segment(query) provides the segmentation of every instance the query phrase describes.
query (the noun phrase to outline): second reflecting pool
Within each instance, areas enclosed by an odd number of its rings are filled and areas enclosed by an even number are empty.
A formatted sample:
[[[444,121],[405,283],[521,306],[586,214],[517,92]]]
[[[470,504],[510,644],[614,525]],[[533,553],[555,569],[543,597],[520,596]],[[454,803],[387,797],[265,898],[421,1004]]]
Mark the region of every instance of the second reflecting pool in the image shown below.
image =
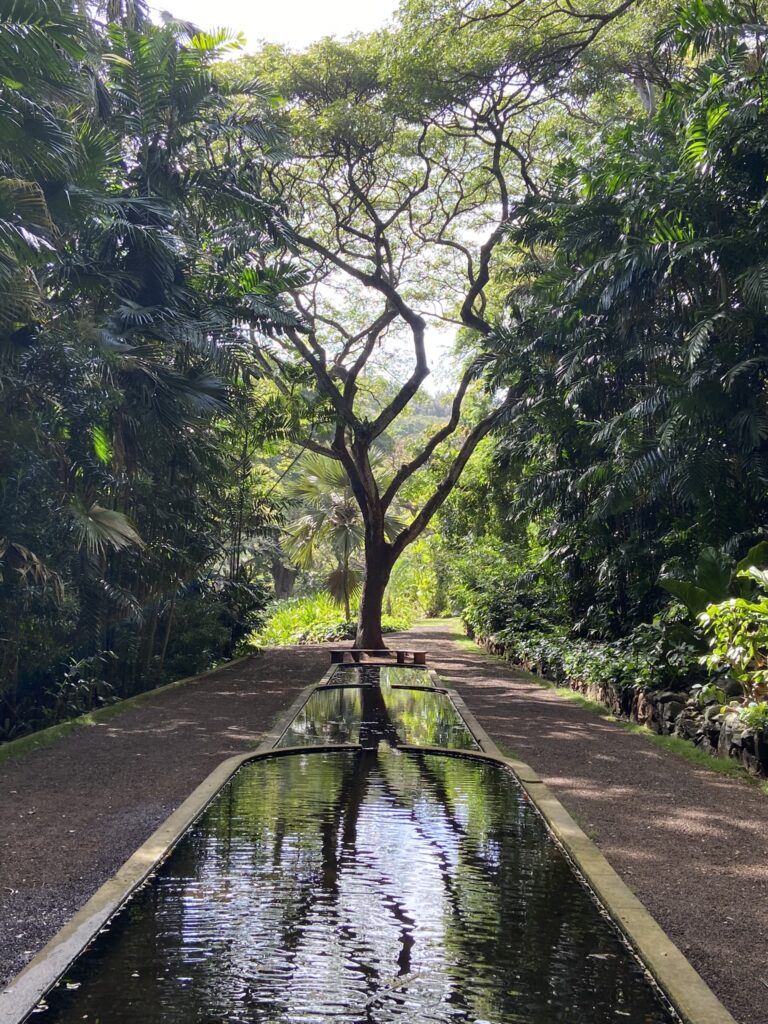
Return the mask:
[[[394,747],[405,744],[416,746],[437,746],[452,749],[478,750],[478,745],[451,701],[445,694],[429,689],[394,689],[388,686],[364,685],[320,688],[314,692],[279,741],[279,747],[344,743],[359,744],[367,748],[374,748],[382,741]]]

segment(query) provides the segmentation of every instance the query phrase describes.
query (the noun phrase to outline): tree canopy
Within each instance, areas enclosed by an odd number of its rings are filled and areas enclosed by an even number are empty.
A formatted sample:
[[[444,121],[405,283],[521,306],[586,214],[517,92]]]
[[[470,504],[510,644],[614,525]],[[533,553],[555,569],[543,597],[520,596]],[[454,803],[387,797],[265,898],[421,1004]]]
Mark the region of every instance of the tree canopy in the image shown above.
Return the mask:
[[[266,336],[261,348],[265,368],[287,396],[296,366],[309,371],[317,388],[311,426],[302,443],[343,466],[364,519],[366,563],[357,640],[362,647],[381,647],[380,617],[384,592],[397,558],[420,536],[455,485],[477,445],[520,402],[517,388],[491,389],[484,412],[470,419],[463,415],[466,396],[494,362],[496,325],[504,308],[496,271],[509,255],[508,232],[522,204],[540,193],[549,171],[545,158],[556,122],[587,115],[590,104],[579,98],[580,83],[564,66],[634,5],[586,21],[575,14],[562,17],[555,10],[534,12],[528,4],[503,10],[496,5],[434,7],[410,4],[396,29],[346,41],[324,40],[300,54],[269,46],[245,63],[281,97],[282,122],[291,141],[292,157],[271,167],[270,180],[292,218],[302,278],[291,292],[297,322]],[[463,360],[448,419],[387,477],[376,476],[370,451],[406,409],[428,376],[430,338],[447,324],[462,334]],[[430,462],[442,444],[456,436],[461,440],[443,474],[395,537],[386,538],[384,516],[404,485]],[[410,349],[410,369],[388,401],[373,413],[360,395],[380,352],[399,345]],[[441,74],[428,74],[425,54]]]

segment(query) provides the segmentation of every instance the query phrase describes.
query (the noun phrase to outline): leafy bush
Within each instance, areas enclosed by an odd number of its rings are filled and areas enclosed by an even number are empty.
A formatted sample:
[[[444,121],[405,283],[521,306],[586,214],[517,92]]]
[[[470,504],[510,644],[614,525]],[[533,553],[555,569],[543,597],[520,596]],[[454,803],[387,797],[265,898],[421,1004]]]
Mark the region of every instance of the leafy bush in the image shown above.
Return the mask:
[[[108,665],[116,658],[112,651],[104,651],[99,654],[77,660],[70,659],[62,678],[47,692],[48,704],[40,713],[44,724],[54,724],[70,718],[79,716],[118,700],[113,687],[104,678]]]
[[[752,702],[738,709],[739,718],[751,729],[755,731],[765,730],[768,726],[768,701],[762,701],[760,702]]]
[[[446,612],[448,596],[444,587],[444,574],[440,545],[430,537],[423,537],[407,548],[395,564],[387,591],[386,604],[387,608],[408,609],[407,615],[435,617]]]
[[[319,593],[310,596],[288,599],[276,602],[271,606],[269,617],[263,629],[253,635],[252,640],[263,646],[272,646],[334,642],[354,639],[356,629],[356,621],[344,621],[342,610],[328,593]],[[402,616],[384,615],[382,621],[383,632],[398,632],[410,627],[412,619]]]
[[[460,563],[453,589],[467,631],[471,636],[492,642],[509,658],[556,681],[572,680],[595,685],[610,684],[620,688],[638,686],[647,688],[674,687],[690,681],[691,670],[696,671],[699,651],[679,639],[668,625],[640,625],[626,637],[612,641],[601,641],[575,636],[569,618],[563,578],[546,558],[523,556],[514,547],[488,541]]]
[[[173,613],[173,626],[165,658],[157,657],[149,667],[155,684],[196,674],[247,649],[249,636],[264,623],[266,599],[266,590],[258,580],[233,580],[210,578],[195,582],[178,600]]]
[[[723,704],[727,701],[727,696],[722,688],[712,681],[704,684],[697,684],[692,687],[691,694],[697,706],[702,708],[713,702]]]
[[[467,631],[472,636],[487,638],[503,630],[515,635],[533,631],[544,633],[558,630],[566,621],[567,615],[562,584],[545,564],[530,564],[529,560],[521,560],[515,549],[495,540],[474,546],[472,553],[457,561],[453,568],[454,576],[451,588],[451,597],[458,606]]]
[[[537,631],[517,632],[515,628],[502,629],[492,637],[493,641],[501,647],[507,657],[558,682],[570,680],[592,685],[612,685],[620,688],[631,687],[658,688],[670,685],[665,663],[660,662],[655,652],[644,645],[643,639],[635,636],[612,642],[598,642],[572,637],[564,627],[545,632]]]
[[[741,682],[746,693],[753,698],[764,697],[768,691],[768,572],[753,566],[738,573],[739,578],[752,580],[757,586],[758,593],[750,597],[732,597],[717,604],[710,604],[698,619],[711,636],[710,653],[702,660],[710,670],[728,672]]]

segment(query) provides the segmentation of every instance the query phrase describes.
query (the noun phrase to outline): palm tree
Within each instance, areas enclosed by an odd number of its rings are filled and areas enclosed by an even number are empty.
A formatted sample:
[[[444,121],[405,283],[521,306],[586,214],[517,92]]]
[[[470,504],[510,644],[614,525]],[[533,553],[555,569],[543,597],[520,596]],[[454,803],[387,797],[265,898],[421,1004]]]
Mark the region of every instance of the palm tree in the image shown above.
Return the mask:
[[[364,540],[364,523],[346,471],[340,462],[308,451],[297,464],[295,476],[286,487],[286,495],[295,501],[301,510],[299,518],[284,530],[286,550],[298,569],[311,569],[320,558],[322,545],[328,545],[338,564],[326,576],[326,586],[333,599],[344,608],[346,621],[351,620],[351,601],[359,591],[363,573],[352,561]],[[394,515],[389,515],[385,525],[388,538],[394,537],[402,526]]]
[[[281,141],[257,86],[222,71],[218,60],[233,41],[222,32],[210,37],[176,21],[157,26],[145,19],[142,0],[108,0],[96,5],[64,0],[0,0],[0,421],[0,616],[5,626],[0,643],[0,725],[27,713],[30,720],[62,661],[111,649],[120,654],[108,664],[118,690],[146,687],[166,655],[171,629],[183,629],[182,591],[202,592],[231,528],[228,494],[240,445],[224,443],[240,409],[246,426],[259,416],[251,386],[248,326],[268,327],[282,283],[266,254],[286,231],[282,217],[265,197],[261,185],[262,158]],[[250,173],[236,182],[229,153],[249,147]],[[241,296],[256,292],[268,275],[256,309]],[[241,500],[239,522],[244,524],[246,504]]]

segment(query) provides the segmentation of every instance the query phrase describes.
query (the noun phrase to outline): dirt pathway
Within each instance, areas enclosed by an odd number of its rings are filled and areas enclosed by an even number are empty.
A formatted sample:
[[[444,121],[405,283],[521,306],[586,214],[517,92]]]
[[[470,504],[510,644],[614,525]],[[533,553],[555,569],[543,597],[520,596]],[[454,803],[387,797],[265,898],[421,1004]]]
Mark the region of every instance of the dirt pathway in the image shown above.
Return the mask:
[[[458,691],[496,741],[537,770],[742,1024],[768,1024],[768,912],[768,799],[754,789],[659,750],[647,740],[599,718],[501,664],[456,644],[457,627],[442,624],[421,626],[408,635],[408,645],[427,648],[431,665]],[[322,647],[271,651],[64,738],[52,746],[0,764],[0,984],[11,977],[221,760],[250,746],[305,685],[319,679],[328,663]]]

